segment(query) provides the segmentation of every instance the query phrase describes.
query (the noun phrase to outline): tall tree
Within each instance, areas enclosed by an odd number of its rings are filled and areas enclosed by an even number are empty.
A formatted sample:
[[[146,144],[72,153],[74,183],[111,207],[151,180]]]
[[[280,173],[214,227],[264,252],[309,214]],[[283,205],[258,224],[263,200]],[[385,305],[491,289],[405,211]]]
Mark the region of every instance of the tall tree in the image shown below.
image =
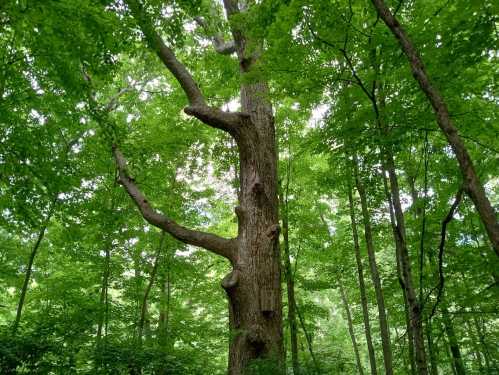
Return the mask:
[[[234,138],[238,146],[240,165],[240,183],[239,206],[235,207],[238,220],[238,237],[229,239],[220,237],[214,234],[192,230],[178,224],[152,207],[128,172],[125,158],[118,147],[114,145],[114,155],[119,171],[120,181],[147,221],[187,244],[201,247],[226,258],[231,262],[233,269],[222,281],[222,287],[226,290],[229,301],[230,328],[233,337],[230,343],[229,358],[229,374],[242,374],[252,360],[269,358],[280,366],[283,357],[279,238],[277,184],[277,161],[274,122],[267,83],[255,75],[263,41],[246,34],[236,20],[244,9],[236,0],[226,0],[224,4],[227,15],[232,22],[231,29],[243,81],[240,96],[242,113],[228,112],[209,106],[193,77],[155,30],[154,25],[143,4],[135,0],[127,0],[126,4],[144,35],[149,48],[153,50],[183,88],[190,105],[185,108],[185,113],[198,119],[203,123],[226,132]]]
[[[444,134],[458,161],[467,193],[475,205],[489,238],[496,253],[499,257],[499,224],[495,211],[486,195],[485,190],[475,170],[473,162],[465,145],[458,131],[451,118],[446,102],[428,75],[422,59],[417,49],[398,20],[392,13],[383,0],[371,0],[380,17],[398,40],[402,49],[406,55],[409,61],[413,75],[422,90],[428,99],[434,111],[438,125]]]

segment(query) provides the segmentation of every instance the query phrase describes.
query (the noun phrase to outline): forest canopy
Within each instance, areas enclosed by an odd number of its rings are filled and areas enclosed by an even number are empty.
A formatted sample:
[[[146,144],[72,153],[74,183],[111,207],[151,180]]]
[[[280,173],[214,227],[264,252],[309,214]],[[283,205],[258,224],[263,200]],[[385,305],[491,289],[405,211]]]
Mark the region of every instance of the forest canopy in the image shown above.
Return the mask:
[[[499,40],[497,3],[491,0],[0,0],[0,374],[317,374],[419,374],[499,374],[499,125],[498,114]]]

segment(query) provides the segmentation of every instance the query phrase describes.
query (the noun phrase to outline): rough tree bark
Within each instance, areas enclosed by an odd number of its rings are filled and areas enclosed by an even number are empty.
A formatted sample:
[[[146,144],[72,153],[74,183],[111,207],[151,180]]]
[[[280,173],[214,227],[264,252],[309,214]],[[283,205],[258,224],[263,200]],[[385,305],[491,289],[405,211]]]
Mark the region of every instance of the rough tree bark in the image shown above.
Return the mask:
[[[384,365],[386,374],[389,375],[393,374],[392,356],[389,330],[384,299],[381,282],[376,261],[374,244],[372,236],[372,232],[370,216],[367,203],[367,199],[364,185],[360,178],[359,173],[358,159],[356,155],[354,155],[354,171],[356,186],[360,197],[366,243],[371,274],[372,281],[374,286],[378,312],[382,342]]]
[[[363,264],[361,258],[358,234],[356,219],[354,202],[353,199],[352,188],[350,178],[348,184],[348,189],[349,209],[352,228],[352,232],[353,238],[359,285],[365,333],[368,350],[371,373],[371,375],[376,375],[377,371],[374,347],[372,341],[368,307],[364,276]]]
[[[127,171],[126,160],[118,147],[114,145],[114,155],[119,171],[119,180],[135,203],[146,220],[185,243],[201,247],[226,258],[231,262],[233,269],[221,282],[228,296],[231,339],[229,350],[229,374],[242,374],[253,360],[265,359],[282,366],[283,351],[282,330],[282,306],[281,297],[277,181],[277,160],[274,121],[267,82],[242,79],[240,98],[242,112],[226,112],[207,104],[196,82],[171,49],[167,47],[155,29],[141,2],[136,0],[125,0],[128,7],[145,37],[147,43],[177,80],[186,94],[189,104],[183,111],[207,125],[228,132],[235,140],[239,151],[240,185],[239,204],[235,209],[238,220],[238,234],[236,238],[226,239],[210,233],[188,229],[155,210],[141,192],[137,184]],[[232,32],[242,77],[252,71],[259,57],[258,45],[260,41],[249,40],[234,22]],[[225,0],[224,5],[229,18],[240,12],[238,1]]]
[[[477,210],[487,232],[489,238],[497,255],[499,256],[499,224],[495,212],[486,195],[484,188],[479,179],[470,156],[464,143],[458,133],[458,131],[451,118],[445,101],[439,91],[430,79],[426,71],[423,61],[416,48],[406,33],[404,29],[388,8],[383,0],[371,0],[378,14],[394,35],[399,42],[402,49],[406,55],[409,61],[413,75],[432,106],[436,116],[437,123],[444,134],[458,161],[465,185],[465,190],[473,202]]]

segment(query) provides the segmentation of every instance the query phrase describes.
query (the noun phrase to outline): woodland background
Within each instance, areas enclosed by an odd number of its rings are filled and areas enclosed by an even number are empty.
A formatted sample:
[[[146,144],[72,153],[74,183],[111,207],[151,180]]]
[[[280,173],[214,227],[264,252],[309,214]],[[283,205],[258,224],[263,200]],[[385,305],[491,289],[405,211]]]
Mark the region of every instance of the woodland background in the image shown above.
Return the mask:
[[[238,187],[238,158],[235,144],[226,134],[204,126],[181,112],[186,100],[182,89],[153,53],[145,47],[137,27],[121,2],[84,0],[0,1],[0,373],[13,373],[117,373],[225,374],[229,337],[226,296],[219,282],[229,270],[228,263],[205,251],[185,245],[146,223],[118,181],[110,143],[117,138],[128,158],[131,174],[157,208],[185,224],[231,237],[238,230],[234,213]],[[498,260],[470,199],[461,192],[462,180],[454,155],[436,125],[434,112],[413,77],[400,47],[369,1],[324,0],[255,0],[239,20],[247,32],[266,40],[256,74],[269,82],[278,143],[285,344],[288,373],[299,368],[302,374],[351,374],[369,371],[370,364],[355,250],[358,246],[374,353],[378,372],[383,373],[383,348],[372,269],[366,249],[365,216],[371,224],[372,240],[388,322],[394,374],[416,374],[408,339],[407,312],[397,270],[396,252],[381,149],[390,149],[395,161],[407,231],[406,238],[417,296],[421,304],[426,347],[432,374],[499,374]],[[496,213],[499,205],[498,36],[497,3],[489,0],[388,1],[422,56],[428,72],[443,95]],[[211,40],[229,33],[221,3],[203,0],[148,1],[148,8],[164,38],[197,79],[202,80],[202,89],[212,105],[228,110],[238,110],[239,67],[234,56],[216,53]],[[380,130],[372,104],[374,92],[381,94],[386,127]],[[296,327],[297,345],[293,367],[290,329]],[[288,316],[290,282],[294,292],[294,317]],[[352,216],[356,224],[358,245],[354,242]]]

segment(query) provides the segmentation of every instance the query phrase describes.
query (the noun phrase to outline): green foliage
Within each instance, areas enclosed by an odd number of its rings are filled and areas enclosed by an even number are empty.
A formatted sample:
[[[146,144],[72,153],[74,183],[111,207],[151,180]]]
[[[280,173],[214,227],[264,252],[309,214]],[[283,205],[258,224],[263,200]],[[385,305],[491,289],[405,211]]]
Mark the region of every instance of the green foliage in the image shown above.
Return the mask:
[[[219,282],[231,267],[220,259],[168,237],[158,259],[158,268],[149,294],[141,339],[138,330],[145,291],[152,278],[160,234],[143,221],[132,202],[116,181],[116,170],[111,153],[111,141],[119,144],[128,161],[131,174],[155,208],[180,223],[233,238],[237,233],[238,149],[228,135],[204,126],[181,112],[187,103],[183,90],[151,51],[146,50],[135,20],[121,2],[94,0],[5,1],[0,4],[0,373],[49,374],[222,374],[226,372],[227,347],[237,330],[229,333],[226,297]],[[345,288],[364,371],[369,368],[347,193],[354,184],[352,154],[358,155],[359,177],[366,187],[378,265],[386,302],[396,374],[410,373],[404,301],[397,273],[394,240],[383,183],[382,160],[386,149],[394,155],[406,222],[409,252],[417,292],[423,295],[424,328],[434,339],[434,354],[440,373],[452,373],[452,358],[448,356],[449,338],[443,324],[452,323],[467,374],[496,373],[499,365],[497,312],[499,265],[471,201],[465,197],[448,227],[441,268],[438,261],[442,223],[462,182],[457,163],[393,36],[377,17],[369,0],[253,0],[248,10],[225,20],[221,4],[210,1],[150,1],[142,2],[155,27],[194,76],[211,106],[237,108],[240,83],[266,81],[270,87],[279,155],[279,182],[288,206],[279,209],[289,220],[290,262],[298,310],[298,358],[302,374],[353,374],[358,372],[339,286]],[[388,1],[417,47],[434,82],[441,91],[494,207],[499,205],[499,122],[497,116],[497,11],[493,1]],[[231,25],[249,37],[248,51],[259,53],[259,62],[243,77],[236,57],[219,55],[210,48],[207,34],[232,38]],[[357,193],[353,195],[374,345],[380,367],[382,352],[374,289],[370,277]],[[11,331],[29,259],[40,233],[44,234],[36,254],[18,332]],[[370,94],[377,83],[382,85],[384,131],[380,130]],[[288,374],[291,368],[286,280],[283,274],[284,329]],[[263,359],[252,362],[249,374],[279,374],[276,362]],[[441,298],[437,300],[440,272],[446,277]],[[193,23],[196,16],[204,16],[207,31]],[[450,319],[441,313],[446,306]]]

